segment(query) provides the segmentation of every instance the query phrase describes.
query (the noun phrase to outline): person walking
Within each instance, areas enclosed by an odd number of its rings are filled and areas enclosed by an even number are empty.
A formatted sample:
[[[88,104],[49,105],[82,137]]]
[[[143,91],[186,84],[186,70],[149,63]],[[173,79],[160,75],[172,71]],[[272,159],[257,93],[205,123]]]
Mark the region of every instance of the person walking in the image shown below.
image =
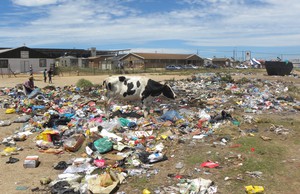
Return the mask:
[[[50,68],[47,73],[48,73],[48,77],[49,83],[52,83],[52,68],[50,66]]]
[[[30,70],[29,68],[30,76],[33,76],[33,69],[31,64],[30,66]]]
[[[47,80],[47,69],[44,69],[43,73],[44,79],[45,84]]]

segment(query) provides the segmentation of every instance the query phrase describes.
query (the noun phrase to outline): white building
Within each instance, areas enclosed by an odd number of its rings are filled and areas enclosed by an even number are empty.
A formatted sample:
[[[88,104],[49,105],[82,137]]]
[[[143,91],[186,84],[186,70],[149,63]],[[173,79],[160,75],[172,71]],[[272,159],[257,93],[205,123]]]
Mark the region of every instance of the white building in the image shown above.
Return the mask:
[[[54,66],[55,60],[49,57],[43,53],[37,51],[33,49],[31,49],[25,46],[20,47],[11,49],[0,49],[0,73],[2,74],[21,73],[25,73],[29,72],[30,66],[32,67],[33,71],[33,73],[39,73],[43,71],[44,69],[48,69],[53,66]]]

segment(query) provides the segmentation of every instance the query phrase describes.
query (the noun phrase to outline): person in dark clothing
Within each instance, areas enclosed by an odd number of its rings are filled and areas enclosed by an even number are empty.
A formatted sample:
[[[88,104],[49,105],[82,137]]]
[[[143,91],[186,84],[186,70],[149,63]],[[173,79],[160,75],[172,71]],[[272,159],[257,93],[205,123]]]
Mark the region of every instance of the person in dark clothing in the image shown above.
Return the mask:
[[[33,69],[31,64],[30,66],[30,70],[29,68],[30,76],[33,76]]]
[[[34,85],[33,77],[31,76],[30,76],[28,81],[27,81],[23,84],[25,91],[26,95],[29,95],[34,89],[35,88]]]
[[[47,80],[47,69],[44,69],[43,73],[44,79],[45,84]]]
[[[48,71],[48,77],[49,83],[52,83],[52,69],[51,67]]]

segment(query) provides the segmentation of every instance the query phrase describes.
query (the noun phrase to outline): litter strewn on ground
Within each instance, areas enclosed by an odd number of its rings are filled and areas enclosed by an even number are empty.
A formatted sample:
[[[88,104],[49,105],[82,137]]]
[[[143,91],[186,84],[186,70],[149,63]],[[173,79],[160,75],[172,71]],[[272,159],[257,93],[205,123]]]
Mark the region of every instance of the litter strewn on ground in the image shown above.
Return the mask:
[[[38,159],[38,152],[53,154],[63,154],[67,152],[82,153],[76,158],[70,158],[70,161],[60,161],[55,167],[61,172],[55,180],[45,184],[51,193],[62,193],[66,192],[85,193],[89,190],[95,193],[109,193],[116,192],[121,184],[130,184],[125,181],[130,177],[143,176],[150,178],[161,172],[156,167],[157,163],[164,162],[168,163],[175,155],[169,155],[170,147],[166,146],[166,141],[190,144],[196,143],[201,144],[205,138],[213,139],[212,146],[224,146],[230,150],[241,145],[231,145],[231,136],[218,135],[218,130],[223,126],[230,126],[239,127],[246,123],[251,124],[256,122],[254,116],[267,111],[272,112],[296,112],[300,102],[288,95],[288,87],[283,83],[259,80],[241,80],[233,82],[228,75],[216,74],[195,74],[190,80],[171,81],[171,85],[179,97],[175,102],[158,97],[150,107],[150,114],[146,119],[141,109],[136,103],[120,102],[113,102],[110,107],[110,119],[106,118],[103,99],[104,89],[100,88],[93,88],[89,90],[83,90],[74,86],[44,88],[27,97],[16,88],[5,88],[1,90],[1,106],[5,113],[17,115],[15,120],[0,120],[0,128],[16,123],[23,123],[23,126],[12,135],[4,138],[1,143],[7,146],[0,154],[7,157],[22,150],[18,148],[18,141],[25,141],[30,136],[35,135],[35,145],[39,150],[24,160],[24,168],[38,168],[38,163],[44,163]],[[194,177],[184,178],[178,175],[177,184],[171,185],[164,185],[164,188],[147,188],[143,192],[164,193],[217,193],[218,185],[213,176],[209,179],[202,178],[195,172]],[[225,168],[224,164],[208,160],[200,162],[199,170],[205,174],[210,174],[209,168]],[[268,130],[279,135],[287,135],[293,131],[280,126],[272,125]],[[242,165],[243,159],[239,154],[227,157],[228,164]],[[249,129],[240,129],[240,136],[254,136],[259,130],[254,126]],[[246,186],[246,192],[251,193],[264,191],[264,187]],[[246,172],[248,176],[259,178],[263,175],[260,171]],[[180,171],[186,166],[183,162],[177,162],[174,168]],[[236,118],[236,111],[243,112],[243,117]],[[272,140],[265,135],[260,137],[266,141]],[[15,161],[11,158],[8,162],[12,165]],[[235,179],[229,177],[225,180]]]

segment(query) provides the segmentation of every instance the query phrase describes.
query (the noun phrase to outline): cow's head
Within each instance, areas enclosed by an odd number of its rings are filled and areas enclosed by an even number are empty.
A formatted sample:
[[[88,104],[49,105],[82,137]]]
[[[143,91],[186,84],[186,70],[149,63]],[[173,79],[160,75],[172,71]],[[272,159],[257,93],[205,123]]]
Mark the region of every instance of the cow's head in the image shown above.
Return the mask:
[[[162,91],[163,95],[168,98],[173,99],[175,99],[177,97],[173,90],[168,84],[164,84]]]
[[[112,84],[106,80],[104,80],[102,86],[103,88],[104,86],[106,90],[112,90]]]

